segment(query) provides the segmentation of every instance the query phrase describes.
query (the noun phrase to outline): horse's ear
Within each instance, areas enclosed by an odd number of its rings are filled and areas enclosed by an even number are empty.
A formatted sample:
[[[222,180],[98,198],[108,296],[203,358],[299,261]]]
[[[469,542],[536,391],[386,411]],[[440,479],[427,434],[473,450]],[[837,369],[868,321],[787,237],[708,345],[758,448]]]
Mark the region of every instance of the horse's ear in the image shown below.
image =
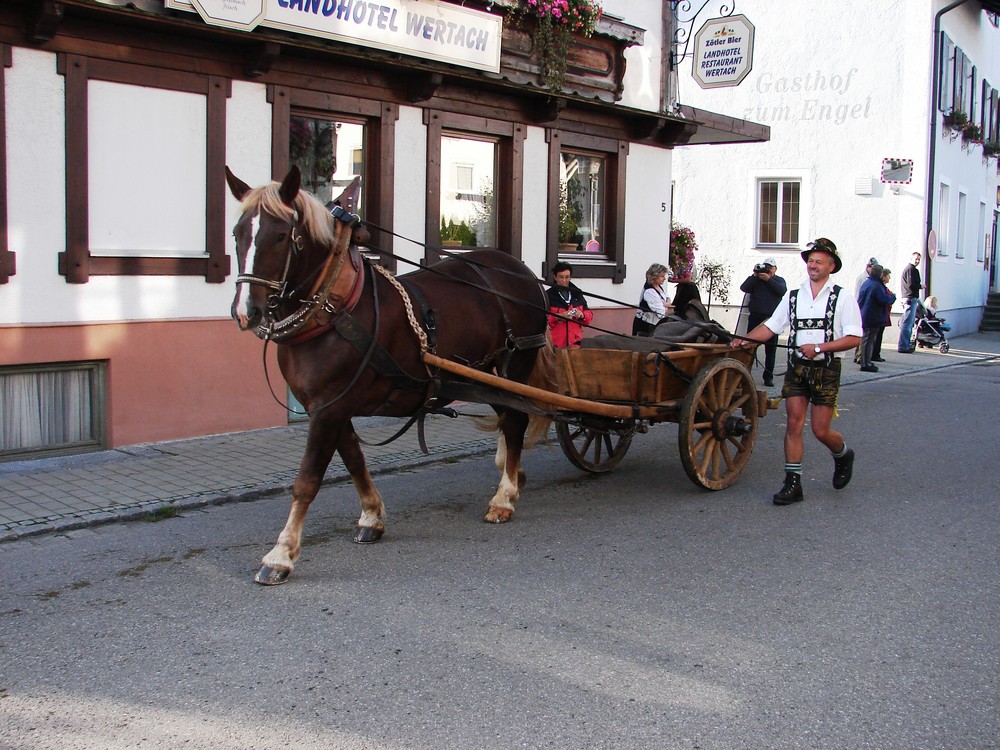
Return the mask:
[[[339,205],[350,213],[356,214],[360,199],[360,176],[356,176],[352,181],[344,190],[339,197],[334,200],[334,203]]]
[[[232,194],[237,200],[241,201],[244,197],[251,189],[247,184],[234,175],[227,165],[225,168],[226,179]]]
[[[284,203],[291,208],[293,203],[299,192],[301,185],[301,174],[298,166],[293,164],[280,186],[279,191],[279,195]]]

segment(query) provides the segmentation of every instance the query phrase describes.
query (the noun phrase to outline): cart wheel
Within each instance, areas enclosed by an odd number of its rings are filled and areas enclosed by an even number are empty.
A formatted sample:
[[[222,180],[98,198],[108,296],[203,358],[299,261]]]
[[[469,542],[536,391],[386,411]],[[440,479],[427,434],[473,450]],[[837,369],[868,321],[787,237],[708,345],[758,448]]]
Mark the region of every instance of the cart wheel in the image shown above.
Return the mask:
[[[627,452],[636,429],[634,425],[623,427],[600,428],[577,423],[556,422],[556,431],[560,446],[571,463],[579,469],[592,473],[603,473],[611,471],[622,459]]]
[[[939,349],[940,353],[946,353],[949,351],[950,347],[949,343],[946,341],[942,341],[939,345]]]
[[[679,446],[682,463],[690,479],[701,487],[712,490],[724,489],[736,481],[749,459],[755,442],[758,424],[758,406],[755,384],[747,368],[735,359],[721,358],[702,367],[689,387],[682,404],[679,425]]]

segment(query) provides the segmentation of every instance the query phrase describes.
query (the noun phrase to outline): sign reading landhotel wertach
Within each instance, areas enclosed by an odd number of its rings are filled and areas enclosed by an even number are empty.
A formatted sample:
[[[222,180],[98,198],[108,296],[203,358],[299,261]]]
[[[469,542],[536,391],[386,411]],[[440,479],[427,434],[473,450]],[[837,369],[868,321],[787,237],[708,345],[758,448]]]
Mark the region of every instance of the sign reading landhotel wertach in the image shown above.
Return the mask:
[[[713,88],[739,85],[752,69],[754,31],[754,27],[744,15],[735,15],[727,17],[707,20],[695,36],[692,75],[702,88]]]
[[[163,0],[167,8],[197,12],[207,24],[250,32],[259,25],[448,63],[498,73],[500,69],[502,16],[459,6],[426,0],[379,0],[375,2],[364,0]]]

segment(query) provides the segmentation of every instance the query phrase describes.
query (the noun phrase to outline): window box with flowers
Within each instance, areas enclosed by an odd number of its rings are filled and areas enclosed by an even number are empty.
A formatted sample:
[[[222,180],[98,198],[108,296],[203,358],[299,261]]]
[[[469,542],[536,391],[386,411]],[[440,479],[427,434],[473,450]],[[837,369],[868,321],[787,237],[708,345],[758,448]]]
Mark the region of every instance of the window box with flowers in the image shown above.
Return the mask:
[[[985,141],[983,144],[983,156],[985,159],[996,158],[1000,157],[1000,141]]]
[[[967,122],[961,130],[963,145],[967,147],[976,144],[981,144],[983,141],[983,133],[982,129],[978,124],[971,122]]]
[[[516,24],[523,17],[533,19],[532,41],[539,68],[540,81],[543,87],[558,91],[562,89],[565,79],[568,59],[573,33],[588,38],[593,35],[602,12],[600,4],[594,0],[519,0],[511,9],[511,16]]]

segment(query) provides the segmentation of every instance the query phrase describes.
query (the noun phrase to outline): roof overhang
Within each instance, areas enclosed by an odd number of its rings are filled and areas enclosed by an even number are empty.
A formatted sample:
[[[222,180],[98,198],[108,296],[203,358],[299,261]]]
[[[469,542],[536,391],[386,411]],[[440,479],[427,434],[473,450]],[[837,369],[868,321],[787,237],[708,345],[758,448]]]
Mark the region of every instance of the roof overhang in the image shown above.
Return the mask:
[[[743,143],[762,143],[770,140],[770,130],[769,126],[712,112],[687,105],[679,105],[677,113],[682,121],[696,126],[690,137],[676,145],[689,145]]]

